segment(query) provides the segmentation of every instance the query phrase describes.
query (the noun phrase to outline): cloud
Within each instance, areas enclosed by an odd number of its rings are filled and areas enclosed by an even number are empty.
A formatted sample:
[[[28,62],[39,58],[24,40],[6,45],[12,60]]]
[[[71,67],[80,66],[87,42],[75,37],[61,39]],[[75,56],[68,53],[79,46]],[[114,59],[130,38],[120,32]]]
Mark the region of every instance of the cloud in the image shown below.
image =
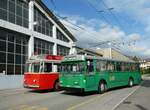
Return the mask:
[[[149,8],[150,4],[150,1],[148,0],[137,0],[139,1],[135,0],[106,0],[107,5],[110,6],[114,7],[115,11],[119,13],[127,14],[128,15],[134,19],[134,21],[137,21],[145,25],[145,31],[149,33],[150,33],[150,6]]]
[[[140,34],[136,33],[127,34],[119,28],[117,27],[113,27],[97,19],[88,19],[88,20],[82,17],[73,15],[74,16],[69,15],[68,19],[71,23],[76,24],[74,25],[68,23],[68,21],[64,20],[62,20],[62,21],[73,34],[77,39],[78,40],[77,44],[83,47],[84,47],[88,48],[94,44],[97,44],[98,42],[107,41],[115,40],[116,43],[123,42],[128,43],[132,42],[133,43],[131,44],[128,44],[120,45],[121,51],[127,54],[143,56],[141,55],[150,55],[150,53],[148,49],[149,48],[142,44],[144,43],[142,41],[141,45],[137,44],[133,44],[134,43],[139,42],[141,42],[142,37]]]
[[[150,49],[148,49],[143,53],[148,56],[150,55]]]
[[[132,41],[138,41],[142,38],[141,37],[139,34],[135,33],[133,34],[131,34],[127,37]]]
[[[65,20],[62,20],[62,21],[73,34],[77,37],[78,41],[83,41],[88,40],[88,42],[94,41],[92,42],[95,42],[93,43],[102,41],[118,39],[125,36],[125,33],[119,29],[120,28],[114,26],[114,27],[111,26],[100,20],[96,19],[88,19],[88,20],[82,17],[76,16],[69,16],[68,19],[69,17],[69,22]],[[72,24],[68,23],[71,22]],[[76,25],[71,25],[74,24]]]
[[[92,48],[92,46],[100,42],[107,41],[115,41],[115,43],[119,43],[118,44],[114,46],[121,49],[120,51],[128,55],[146,56],[144,57],[146,57],[150,55],[150,49],[146,46],[145,45],[145,41],[141,42],[141,39],[144,37],[137,33],[126,34],[128,33],[126,33],[118,27],[116,26],[111,26],[102,21],[98,19],[87,19],[83,17],[72,15],[64,15],[69,17],[68,21],[64,20],[62,20],[62,21],[66,26],[73,34],[77,39],[78,40],[77,44],[83,47],[88,48]],[[123,43],[125,44],[123,45],[119,44],[120,42]],[[108,48],[108,43],[107,46]],[[69,23],[70,22],[72,23]],[[73,25],[74,24],[76,25]],[[101,45],[100,46],[101,48]]]

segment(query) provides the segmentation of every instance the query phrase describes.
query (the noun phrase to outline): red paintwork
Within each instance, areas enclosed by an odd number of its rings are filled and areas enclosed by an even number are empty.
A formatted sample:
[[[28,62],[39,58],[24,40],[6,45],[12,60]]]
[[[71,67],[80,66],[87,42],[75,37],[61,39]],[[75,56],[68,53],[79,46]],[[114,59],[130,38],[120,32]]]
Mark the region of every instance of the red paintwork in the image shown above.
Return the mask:
[[[24,84],[26,88],[30,88],[36,90],[41,90],[54,89],[54,87],[55,81],[59,79],[59,73],[53,72],[52,72],[48,74],[44,73],[40,73],[42,74],[38,73],[37,74],[35,73],[25,73],[24,76]],[[30,87],[32,86],[40,86],[38,87]],[[36,80],[36,82],[33,81]]]
[[[54,55],[46,55],[46,58],[44,59],[51,60],[62,60],[63,58],[63,56],[60,56],[56,55],[58,56]]]
[[[59,80],[59,73],[56,72],[50,72],[50,73],[31,73],[31,72],[27,72],[24,74],[24,86],[25,88],[30,88],[35,90],[47,90],[47,89],[54,89],[55,82],[56,80]],[[46,61],[54,61],[55,60],[55,61],[59,61],[63,59],[63,56],[58,56],[58,55],[44,55],[42,56],[40,55],[40,56],[37,55],[37,57],[36,56],[33,56],[31,58],[33,63],[33,59],[35,60],[35,62],[40,59],[42,61],[42,58],[44,62],[46,60]],[[34,59],[34,57],[36,58]],[[32,58],[33,57],[33,59]],[[30,60],[29,60],[30,61]],[[34,81],[35,80],[35,81]]]

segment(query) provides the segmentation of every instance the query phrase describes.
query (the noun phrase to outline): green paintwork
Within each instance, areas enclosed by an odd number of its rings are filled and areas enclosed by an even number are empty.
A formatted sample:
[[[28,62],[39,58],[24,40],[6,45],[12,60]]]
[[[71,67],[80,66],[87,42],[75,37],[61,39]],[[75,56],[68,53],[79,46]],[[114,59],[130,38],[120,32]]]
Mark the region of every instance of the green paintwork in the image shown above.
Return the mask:
[[[74,88],[81,88],[85,90],[83,91],[97,91],[98,89],[99,82],[104,79],[107,84],[107,88],[112,88],[121,86],[125,86],[128,85],[129,78],[132,77],[134,81],[134,84],[139,84],[141,81],[141,75],[139,71],[140,70],[123,72],[117,71],[111,71],[96,72],[96,59],[94,59],[94,72],[87,74],[86,69],[86,61],[87,60],[81,61],[85,63],[84,64],[85,68],[84,66],[85,71],[81,73],[67,73],[62,71],[60,75],[60,79],[61,87]],[[68,63],[77,63],[77,61],[71,61]],[[62,64],[66,63],[65,60]]]

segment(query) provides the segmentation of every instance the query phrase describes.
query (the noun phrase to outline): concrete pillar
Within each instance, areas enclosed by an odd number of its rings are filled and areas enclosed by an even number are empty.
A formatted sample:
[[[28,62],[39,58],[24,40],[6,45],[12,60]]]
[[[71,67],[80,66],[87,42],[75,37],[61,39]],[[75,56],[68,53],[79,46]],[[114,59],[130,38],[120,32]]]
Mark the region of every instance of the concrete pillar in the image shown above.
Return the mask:
[[[34,28],[34,1],[32,0],[29,2],[29,30],[31,31],[31,35],[29,39],[28,46],[28,58],[29,58],[33,55],[34,51],[34,38],[33,34]]]
[[[54,43],[53,48],[53,55],[57,55],[57,45],[58,44]],[[56,30],[56,26],[54,24],[53,29],[53,38],[56,39],[57,39]]]
[[[32,32],[34,29],[34,1],[32,0],[30,0],[29,5],[29,28]]]
[[[71,42],[71,46],[69,54],[71,55],[72,54],[77,54],[77,50],[75,46],[77,45],[73,42]]]
[[[34,37],[32,36],[30,36],[28,44],[28,58],[30,58],[34,53]]]
[[[109,55],[111,59],[112,57],[112,49],[110,48],[109,51]]]
[[[53,55],[57,55],[57,45],[58,44],[54,43],[53,48]],[[57,39],[56,30],[56,26],[54,24],[53,29],[53,38]],[[52,68],[53,72],[57,72],[57,66],[55,65],[54,64]]]

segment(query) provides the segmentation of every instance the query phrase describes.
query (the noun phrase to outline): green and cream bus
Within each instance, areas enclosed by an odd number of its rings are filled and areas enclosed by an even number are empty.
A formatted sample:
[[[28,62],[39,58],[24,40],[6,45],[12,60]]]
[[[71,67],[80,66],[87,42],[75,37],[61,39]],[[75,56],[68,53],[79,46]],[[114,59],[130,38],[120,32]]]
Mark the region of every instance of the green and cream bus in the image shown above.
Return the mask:
[[[108,89],[121,86],[125,86],[127,85],[131,87],[132,86],[136,84],[140,84],[141,80],[141,76],[140,71],[139,64],[133,61],[122,61],[115,59],[109,59],[101,57],[88,56],[84,55],[69,55],[71,56],[66,56],[62,62],[61,61],[61,65],[59,68],[60,72],[61,70],[60,79],[60,85],[63,90],[67,90],[71,91],[78,90],[85,92],[90,91],[99,91],[97,92],[101,93],[105,92]]]

